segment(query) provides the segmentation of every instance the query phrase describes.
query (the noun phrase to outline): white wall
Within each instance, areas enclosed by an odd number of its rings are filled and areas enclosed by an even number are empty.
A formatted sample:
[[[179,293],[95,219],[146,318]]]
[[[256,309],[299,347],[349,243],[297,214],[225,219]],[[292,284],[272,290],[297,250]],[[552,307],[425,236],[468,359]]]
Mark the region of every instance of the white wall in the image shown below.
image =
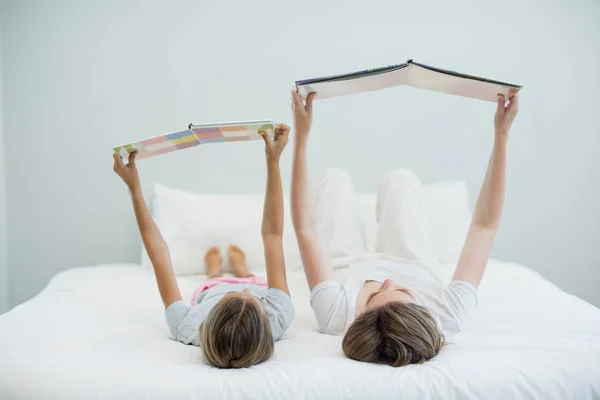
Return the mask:
[[[392,0],[377,2],[341,1],[268,2],[130,1],[47,1],[5,2],[1,22],[5,30],[4,57],[5,131],[9,215],[8,230],[12,302],[18,303],[37,293],[54,273],[73,266],[138,260],[138,240],[125,188],[111,172],[111,145],[183,128],[188,122],[271,117],[290,123],[289,90],[292,80],[406,61],[407,57],[438,66],[523,83],[522,111],[514,127],[510,145],[507,205],[494,256],[530,265],[564,289],[600,305],[600,245],[600,161],[598,97],[600,61],[598,50],[600,4],[593,0],[426,2]],[[315,176],[331,165],[347,168],[361,191],[374,190],[378,176],[397,165],[411,168],[426,181],[449,178],[465,178],[475,198],[491,147],[493,104],[406,88],[318,102],[310,157]],[[219,192],[260,192],[265,187],[261,143],[206,146],[139,162],[145,186],[157,181],[186,189]],[[290,151],[283,161],[284,180],[289,181]]]
[[[8,265],[7,267],[6,226],[6,195],[5,172],[4,147],[3,121],[2,114],[2,50],[2,27],[0,22],[0,314],[8,310],[9,304]]]

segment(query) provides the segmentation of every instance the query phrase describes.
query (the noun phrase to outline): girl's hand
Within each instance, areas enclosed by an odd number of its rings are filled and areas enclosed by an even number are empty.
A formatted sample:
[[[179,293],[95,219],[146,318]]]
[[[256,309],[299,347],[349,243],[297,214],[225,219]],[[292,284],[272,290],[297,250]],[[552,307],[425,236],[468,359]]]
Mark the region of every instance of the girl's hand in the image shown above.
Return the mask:
[[[296,89],[292,89],[292,107],[296,137],[306,137],[311,129],[312,121],[312,103],[317,94],[313,92],[308,95],[305,104]]]
[[[138,173],[135,162],[137,152],[133,152],[129,154],[129,163],[126,165],[124,164],[121,156],[117,153],[113,153],[114,163],[113,170],[125,183],[132,192],[135,189],[139,188],[140,185]]]
[[[498,105],[494,120],[496,138],[505,141],[507,141],[512,124],[518,112],[518,93],[509,97],[508,105],[506,105],[506,101],[504,95],[498,94]]]
[[[286,124],[281,123],[277,125],[276,124],[274,137],[275,138],[271,139],[266,132],[259,132],[259,133],[265,142],[265,148],[266,156],[268,161],[279,161],[280,156],[288,142],[290,129]]]

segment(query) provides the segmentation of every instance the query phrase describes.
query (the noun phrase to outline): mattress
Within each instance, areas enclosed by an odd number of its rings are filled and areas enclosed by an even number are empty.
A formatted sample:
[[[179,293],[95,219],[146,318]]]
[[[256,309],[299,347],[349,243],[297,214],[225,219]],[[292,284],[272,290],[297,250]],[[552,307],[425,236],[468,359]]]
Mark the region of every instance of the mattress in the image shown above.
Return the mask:
[[[200,349],[169,340],[162,306],[152,274],[134,265],[117,265],[77,268],[58,274],[39,295],[0,317],[0,399],[293,399],[454,398],[459,399],[600,399],[600,310],[558,288],[531,270],[515,264],[492,261],[480,289],[479,305],[468,329],[452,337],[436,358],[422,365],[412,365],[399,368],[355,362],[344,357],[341,351],[341,338],[319,334],[308,300],[309,292],[303,275],[295,271],[289,275],[290,288],[296,308],[295,320],[268,362],[244,370],[220,370],[205,364]],[[197,276],[178,278],[186,299],[204,278]],[[454,266],[440,266],[440,273],[450,278]]]

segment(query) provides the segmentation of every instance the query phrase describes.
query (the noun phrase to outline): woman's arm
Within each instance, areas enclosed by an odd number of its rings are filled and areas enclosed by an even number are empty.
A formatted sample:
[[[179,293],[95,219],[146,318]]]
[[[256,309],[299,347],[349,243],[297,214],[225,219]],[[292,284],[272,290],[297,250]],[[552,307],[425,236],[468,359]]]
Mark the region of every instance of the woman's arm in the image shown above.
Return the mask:
[[[173,303],[182,299],[173,270],[168,246],[162,237],[150,214],[142,194],[138,173],[135,162],[136,153],[131,153],[129,157],[129,162],[126,166],[118,153],[114,153],[114,170],[123,180],[127,185],[131,193],[133,206],[138,226],[143,242],[153,266],[159,290],[163,303],[166,308]]]
[[[272,141],[265,132],[260,133],[265,142],[267,165],[267,182],[263,215],[262,230],[261,230],[263,242],[268,283],[269,287],[277,288],[289,294],[286,275],[283,245],[283,220],[284,210],[282,185],[279,164],[280,155],[288,141],[290,128],[284,124],[279,124],[276,128],[274,139]]]
[[[500,221],[505,197],[507,140],[512,123],[518,111],[518,94],[510,98],[508,106],[505,106],[505,100],[504,96],[499,95],[497,112],[495,118],[495,134],[494,147],[489,162],[485,178],[477,200],[473,217],[457,266],[453,279],[468,282],[478,288],[484,273]]]
[[[317,228],[314,199],[309,184],[307,162],[307,147],[309,134],[312,122],[312,104],[316,93],[310,93],[304,104],[297,91],[292,90],[292,104],[295,128],[295,140],[291,187],[291,207],[292,219],[305,272],[309,286],[311,290],[319,283],[325,280],[333,279],[333,272],[331,268],[331,262],[323,239]]]

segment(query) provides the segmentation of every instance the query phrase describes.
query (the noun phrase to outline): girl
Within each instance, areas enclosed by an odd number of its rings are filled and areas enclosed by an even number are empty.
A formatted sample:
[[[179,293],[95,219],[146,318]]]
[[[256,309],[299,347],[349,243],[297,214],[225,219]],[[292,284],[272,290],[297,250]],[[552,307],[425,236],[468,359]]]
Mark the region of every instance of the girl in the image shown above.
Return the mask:
[[[348,176],[341,170],[328,171],[319,186],[316,209],[310,197],[307,170],[307,143],[312,121],[312,106],[315,93],[311,93],[304,104],[297,92],[293,90],[292,95],[295,128],[296,132],[291,192],[292,218],[311,295],[311,304],[321,331],[328,334],[343,335],[342,348],[347,356],[356,360],[398,366],[424,362],[437,355],[444,343],[444,334],[456,333],[464,327],[477,302],[477,289],[483,275],[499,223],[504,201],[507,141],[510,128],[518,110],[518,96],[511,96],[507,105],[503,96],[499,95],[495,120],[495,140],[485,179],[478,198],[470,228],[452,280],[449,284],[443,284],[427,266],[433,260],[419,200],[420,184],[418,178],[406,171],[394,171],[385,176],[380,187],[377,200],[378,236],[375,254],[367,254],[362,223],[358,217],[354,188]],[[348,276],[342,285],[335,280],[331,258],[342,259],[342,264],[351,266],[345,270]]]
[[[267,165],[267,182],[262,229],[267,277],[266,283],[257,280],[252,283],[219,283],[212,286],[209,281],[191,307],[184,304],[174,273],[168,248],[152,218],[144,201],[135,161],[136,153],[129,154],[129,162],[126,166],[118,154],[114,154],[114,170],[127,185],[131,193],[134,211],[143,242],[153,266],[160,294],[165,307],[167,324],[174,339],[183,343],[201,346],[204,355],[211,364],[220,368],[243,368],[265,361],[274,353],[274,341],[280,340],[295,315],[287,284],[282,241],[283,229],[283,197],[279,166],[280,156],[288,141],[289,127],[279,123],[272,141],[266,133],[260,133],[265,142]]]

